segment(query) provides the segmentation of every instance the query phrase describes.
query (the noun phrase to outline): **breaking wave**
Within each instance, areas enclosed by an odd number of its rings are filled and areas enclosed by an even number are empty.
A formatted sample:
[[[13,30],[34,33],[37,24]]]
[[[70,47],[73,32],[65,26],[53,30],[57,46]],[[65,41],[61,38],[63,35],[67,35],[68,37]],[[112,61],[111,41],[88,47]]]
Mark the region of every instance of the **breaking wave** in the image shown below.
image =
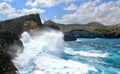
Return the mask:
[[[24,47],[24,49],[22,53],[18,54],[18,58],[17,56],[13,61],[16,66],[21,74],[85,74],[91,71],[97,72],[96,68],[93,66],[76,61],[72,60],[73,59],[67,60],[66,60],[62,58],[61,57],[62,54],[66,52],[63,51],[67,50],[63,39],[63,35],[62,32],[53,30],[49,30],[51,31],[43,31],[37,32],[34,36],[30,36],[30,34],[26,32],[25,32],[21,35],[21,39],[23,43]],[[74,54],[80,54],[84,55],[89,56],[89,53],[86,53],[81,51],[79,52],[71,52]],[[96,56],[96,54],[95,54],[91,56]],[[101,54],[97,56],[101,56],[103,54]],[[106,56],[105,54],[104,56]]]

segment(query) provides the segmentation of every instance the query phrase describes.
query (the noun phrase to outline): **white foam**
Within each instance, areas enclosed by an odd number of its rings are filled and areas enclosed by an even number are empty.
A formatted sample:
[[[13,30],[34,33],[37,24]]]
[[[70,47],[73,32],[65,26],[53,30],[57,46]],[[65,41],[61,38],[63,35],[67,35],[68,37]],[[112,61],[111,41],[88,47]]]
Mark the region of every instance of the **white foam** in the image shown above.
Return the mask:
[[[33,74],[45,74],[45,73],[39,70],[35,70]]]
[[[49,72],[51,74],[68,74],[66,73],[73,74],[71,73],[76,74],[84,74],[88,73],[89,70],[97,72],[97,70],[92,66],[85,64],[75,61],[71,60],[66,60],[56,57],[57,58],[50,56],[47,55],[47,56],[39,58],[38,56],[36,60],[38,61],[34,62],[37,64],[37,68],[41,69],[40,68],[42,69],[40,70],[44,70],[44,74],[45,72]]]
[[[30,37],[28,33],[22,33],[26,35],[22,35],[24,39],[22,39],[23,41],[24,49],[23,53],[17,55],[19,56],[15,59],[13,61],[18,69],[19,69],[20,74],[69,74],[67,73],[72,74],[84,74],[89,73],[87,72],[91,70],[97,72],[97,70],[93,66],[86,64],[81,63],[76,61],[70,60],[65,60],[59,57],[60,55],[61,57],[61,53],[65,51],[62,50],[65,50],[64,42],[63,38],[63,34],[61,32],[57,31],[54,31],[52,30],[48,32],[42,32],[42,36],[40,31],[39,33],[38,31],[38,35],[33,37]]]
[[[110,55],[107,53],[102,53],[99,51],[74,51],[71,49],[66,48],[68,49],[68,50],[64,52],[75,55],[79,55],[87,57],[104,57],[102,58],[107,57]]]
[[[90,50],[87,52],[96,53],[102,53],[102,51],[98,50]]]

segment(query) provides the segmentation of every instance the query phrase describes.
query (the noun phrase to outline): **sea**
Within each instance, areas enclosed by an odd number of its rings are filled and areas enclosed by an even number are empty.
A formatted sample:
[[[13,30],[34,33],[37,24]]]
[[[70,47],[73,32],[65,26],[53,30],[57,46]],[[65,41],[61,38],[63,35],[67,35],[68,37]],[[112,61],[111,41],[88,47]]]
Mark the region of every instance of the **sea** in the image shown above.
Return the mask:
[[[59,31],[49,30],[51,31],[43,31],[37,32],[35,36],[31,37],[29,33],[25,32],[22,34],[22,38],[21,39],[23,43],[24,47],[24,51],[21,53],[17,53],[18,57],[16,57],[13,61],[16,66],[17,67],[20,74],[120,74],[120,39],[113,39],[95,38],[79,38],[75,41],[64,41],[63,38],[63,33]]]

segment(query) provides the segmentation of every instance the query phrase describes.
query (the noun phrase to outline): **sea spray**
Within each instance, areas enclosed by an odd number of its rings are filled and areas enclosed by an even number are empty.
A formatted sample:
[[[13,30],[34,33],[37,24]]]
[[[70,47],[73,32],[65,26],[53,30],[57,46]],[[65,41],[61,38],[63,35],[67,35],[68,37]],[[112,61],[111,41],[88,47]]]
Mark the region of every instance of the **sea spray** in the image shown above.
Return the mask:
[[[35,36],[30,36],[29,33],[25,32],[20,36],[22,36],[21,39],[23,43],[24,47],[24,49],[23,53],[17,55],[19,56],[13,60],[14,63],[18,69],[20,73],[21,74],[85,74],[89,72],[91,70],[97,72],[97,70],[92,66],[75,61],[71,60],[66,60],[62,58],[60,58],[60,57],[64,51],[65,50],[66,50],[65,44],[63,39],[63,35],[62,32],[53,30],[48,30],[50,31],[45,31],[35,32],[37,33],[33,35]]]

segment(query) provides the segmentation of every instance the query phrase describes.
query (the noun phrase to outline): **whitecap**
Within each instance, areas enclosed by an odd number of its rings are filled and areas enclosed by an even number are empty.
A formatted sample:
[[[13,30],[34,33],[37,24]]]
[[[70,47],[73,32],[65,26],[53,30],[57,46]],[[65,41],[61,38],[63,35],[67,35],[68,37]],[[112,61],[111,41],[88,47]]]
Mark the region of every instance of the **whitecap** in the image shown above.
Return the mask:
[[[81,63],[76,61],[70,60],[65,60],[58,57],[54,58],[56,57],[53,58],[53,56],[47,55],[44,57],[43,56],[39,58],[39,57],[36,58],[35,63],[36,64],[37,64],[36,68],[38,69],[45,70],[42,72],[46,73],[44,72],[49,72],[51,74],[68,74],[66,73],[73,74],[71,73],[76,74],[85,74],[89,72],[90,71],[92,71],[97,72],[96,68],[93,66],[86,64]]]
[[[73,55],[79,55],[87,57],[104,57],[102,58],[107,57],[110,55],[107,53],[103,53],[100,51],[75,51],[69,48],[70,49],[67,48],[65,52]]]

